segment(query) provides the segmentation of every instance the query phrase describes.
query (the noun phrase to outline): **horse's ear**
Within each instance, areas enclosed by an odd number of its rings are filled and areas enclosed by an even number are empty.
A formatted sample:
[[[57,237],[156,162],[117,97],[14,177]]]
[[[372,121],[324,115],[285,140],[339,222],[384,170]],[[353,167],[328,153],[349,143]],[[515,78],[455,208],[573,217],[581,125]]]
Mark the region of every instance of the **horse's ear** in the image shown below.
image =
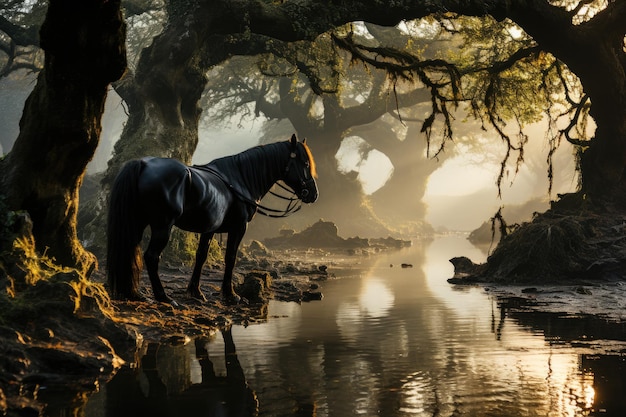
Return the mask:
[[[297,138],[295,133],[294,133],[291,138],[291,144],[294,150],[295,148],[296,150],[297,142]]]

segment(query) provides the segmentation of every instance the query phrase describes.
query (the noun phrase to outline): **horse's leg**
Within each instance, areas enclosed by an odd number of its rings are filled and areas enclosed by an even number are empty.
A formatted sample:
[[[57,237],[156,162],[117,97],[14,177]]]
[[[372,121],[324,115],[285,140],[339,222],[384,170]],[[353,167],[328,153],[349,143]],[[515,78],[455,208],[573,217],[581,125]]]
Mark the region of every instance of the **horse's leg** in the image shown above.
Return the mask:
[[[188,294],[192,297],[203,301],[207,301],[199,286],[202,269],[207,258],[210,245],[214,233],[201,233],[195,259],[194,269],[187,289]]]
[[[158,274],[158,267],[161,254],[168,242],[170,235],[171,225],[165,226],[167,227],[158,228],[151,226],[151,236],[149,244],[144,254],[144,259],[152,287],[154,296],[157,301],[175,304],[166,294]]]
[[[232,281],[232,275],[236,261],[237,251],[246,230],[248,224],[244,223],[241,227],[231,229],[228,234],[226,251],[225,256],[225,271],[222,286],[222,295],[228,303],[235,304],[239,302],[240,298],[235,292]]]

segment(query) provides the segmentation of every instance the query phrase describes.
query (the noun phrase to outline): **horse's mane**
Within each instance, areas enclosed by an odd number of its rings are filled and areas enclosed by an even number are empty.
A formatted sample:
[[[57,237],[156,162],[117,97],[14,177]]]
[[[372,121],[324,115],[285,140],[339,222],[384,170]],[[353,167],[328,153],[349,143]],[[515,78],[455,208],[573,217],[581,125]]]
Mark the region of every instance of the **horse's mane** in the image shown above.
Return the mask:
[[[260,192],[267,192],[263,189],[272,185],[276,178],[285,168],[287,163],[289,142],[277,142],[265,145],[259,145],[237,154],[216,159],[209,163],[208,167],[215,169],[220,172],[223,177],[235,190],[253,201],[258,198],[257,194]]]
[[[315,178],[317,178],[317,174],[315,161],[311,152],[310,149],[306,143],[307,142],[301,142],[304,148],[309,160],[310,165],[310,169],[311,175]]]

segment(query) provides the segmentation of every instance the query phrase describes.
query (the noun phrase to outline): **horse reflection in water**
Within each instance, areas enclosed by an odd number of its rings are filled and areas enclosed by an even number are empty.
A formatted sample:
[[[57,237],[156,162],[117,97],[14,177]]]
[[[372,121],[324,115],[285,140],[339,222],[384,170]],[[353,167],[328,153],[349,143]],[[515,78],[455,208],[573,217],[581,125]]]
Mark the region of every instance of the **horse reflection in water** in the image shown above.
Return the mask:
[[[230,329],[222,331],[224,346],[226,373],[225,377],[217,377],[206,349],[207,340],[196,339],[196,356],[200,364],[202,373],[202,383],[191,387],[185,394],[195,391],[202,393],[208,388],[219,387],[216,391],[220,394],[215,397],[215,412],[209,415],[232,416],[257,416],[259,411],[259,403],[256,394],[248,385],[242,368],[238,358]]]
[[[206,347],[209,342],[207,338],[199,338],[195,340],[195,355],[200,365],[202,378],[200,383],[190,384],[190,365],[187,359],[188,351],[183,347],[170,348],[175,355],[159,355],[162,345],[156,344],[149,345],[137,374],[133,374],[131,369],[122,370],[107,386],[107,416],[152,416],[156,417],[187,416],[213,416],[246,417],[259,416],[259,403],[255,392],[249,387],[237,355],[230,328],[222,330],[226,370],[226,375],[216,375]],[[158,357],[165,360],[162,364]]]
[[[314,159],[305,141],[299,142],[293,134],[291,140],[255,147],[236,155],[217,159],[205,165],[188,166],[174,159],[162,158],[146,158],[128,162],[119,173],[111,191],[107,230],[107,273],[110,290],[114,297],[129,300],[143,300],[139,288],[142,265],[140,247],[144,229],[149,225],[151,230],[151,238],[143,257],[156,301],[178,305],[165,292],[158,274],[158,266],[161,253],[168,243],[172,226],[200,234],[193,271],[187,290],[189,295],[200,300],[206,300],[199,287],[201,271],[208,254],[211,239],[215,233],[228,233],[222,293],[227,302],[236,303],[240,300],[233,288],[232,275],[238,248],[247,228],[248,223],[257,211],[265,214],[269,210],[258,203],[275,183],[282,180],[294,195],[283,216],[300,208],[293,202],[300,200],[305,203],[314,203],[318,197]],[[281,215],[268,214],[274,218]]]

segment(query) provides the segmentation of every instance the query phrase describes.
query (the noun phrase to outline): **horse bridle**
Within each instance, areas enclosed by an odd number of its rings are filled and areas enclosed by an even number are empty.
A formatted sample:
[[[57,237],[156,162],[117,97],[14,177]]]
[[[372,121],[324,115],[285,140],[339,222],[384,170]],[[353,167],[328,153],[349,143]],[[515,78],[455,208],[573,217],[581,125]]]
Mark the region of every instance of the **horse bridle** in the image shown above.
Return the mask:
[[[279,218],[286,217],[300,210],[302,205],[302,198],[306,198],[309,193],[308,187],[314,182],[314,177],[303,178],[296,164],[297,154],[297,149],[294,149],[290,154],[290,158],[285,169],[284,177],[286,177],[290,171],[290,168],[293,166],[301,186],[300,195],[285,183],[277,182],[275,184],[292,195],[288,197],[277,193],[271,190],[268,192],[272,195],[278,198],[288,201],[287,207],[283,210],[273,209],[262,205],[258,202],[254,202],[258,213],[268,217]]]
[[[268,217],[277,218],[286,217],[300,210],[302,203],[301,199],[307,197],[309,192],[307,186],[315,180],[312,177],[307,179],[301,176],[297,167],[296,162],[297,154],[296,150],[292,150],[289,161],[285,169],[284,177],[286,177],[289,171],[291,166],[294,166],[302,188],[300,197],[289,185],[278,182],[274,183],[292,195],[288,197],[269,190],[269,193],[278,198],[288,201],[286,208],[282,210],[270,208],[263,205],[258,201],[254,201],[241,193],[224,177],[220,171],[208,166],[197,166],[195,167],[212,173],[222,180],[229,188],[233,192],[244,202],[255,207],[258,213]]]
[[[295,171],[301,186],[301,192],[299,197],[297,198],[301,200],[309,195],[309,191],[308,188],[312,186],[314,182],[313,177],[307,178],[302,176],[299,169],[297,169],[296,161],[297,157],[297,153],[295,148],[290,154],[290,158],[285,170],[285,178],[288,174],[291,166],[295,166]],[[296,192],[286,187],[279,184],[280,187],[297,196]]]

